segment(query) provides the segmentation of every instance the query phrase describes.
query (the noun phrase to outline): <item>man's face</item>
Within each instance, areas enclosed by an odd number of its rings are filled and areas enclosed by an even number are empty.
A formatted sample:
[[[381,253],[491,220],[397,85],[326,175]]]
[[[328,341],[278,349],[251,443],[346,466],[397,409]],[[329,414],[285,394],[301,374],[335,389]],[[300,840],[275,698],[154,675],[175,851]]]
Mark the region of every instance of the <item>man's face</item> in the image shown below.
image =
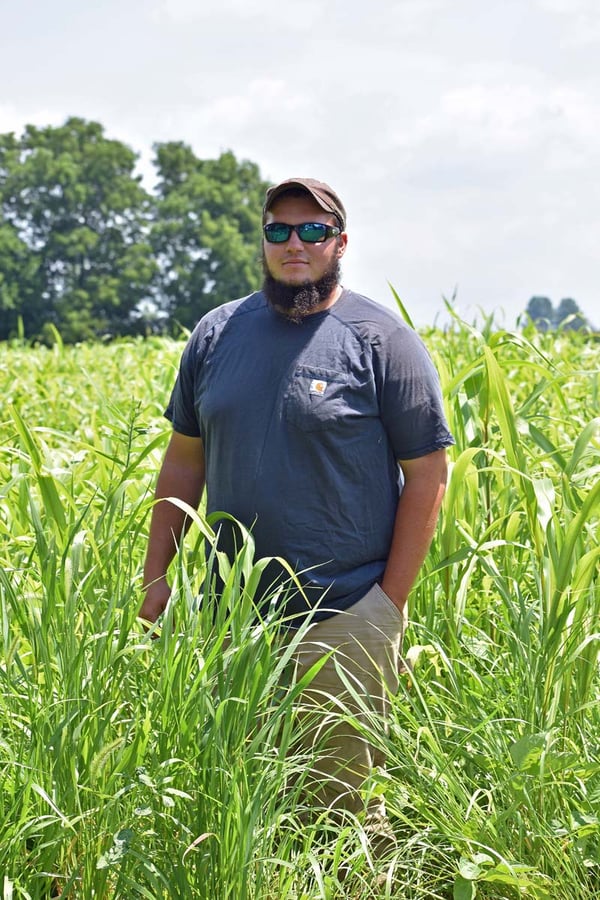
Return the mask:
[[[345,233],[337,237],[330,238],[320,243],[311,244],[302,242],[296,233],[293,231],[288,241],[278,244],[270,243],[263,239],[264,257],[267,270],[274,279],[289,286],[299,286],[319,281],[326,273],[332,270],[345,252],[347,237]],[[283,195],[274,202],[267,215],[265,224],[276,222],[294,225],[310,222],[317,222],[329,225],[338,225],[336,218],[321,208],[309,194],[300,196]]]

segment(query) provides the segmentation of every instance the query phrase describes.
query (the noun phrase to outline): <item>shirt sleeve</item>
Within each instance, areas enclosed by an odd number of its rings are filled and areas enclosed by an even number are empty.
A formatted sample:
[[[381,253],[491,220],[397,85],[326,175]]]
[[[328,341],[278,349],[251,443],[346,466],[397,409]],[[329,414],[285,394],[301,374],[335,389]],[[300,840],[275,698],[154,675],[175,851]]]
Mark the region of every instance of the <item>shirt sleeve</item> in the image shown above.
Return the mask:
[[[375,346],[375,373],[382,420],[390,439],[396,459],[413,459],[452,445],[455,441],[449,430],[444,411],[439,377],[431,358],[420,337],[410,328],[403,326],[395,329]]]
[[[201,334],[198,327],[193,333],[185,347],[181,358],[177,378],[166,409],[164,413],[165,417],[172,423],[173,429],[177,432],[190,437],[202,437],[196,409],[195,396],[196,372],[202,363],[204,342],[201,338]]]

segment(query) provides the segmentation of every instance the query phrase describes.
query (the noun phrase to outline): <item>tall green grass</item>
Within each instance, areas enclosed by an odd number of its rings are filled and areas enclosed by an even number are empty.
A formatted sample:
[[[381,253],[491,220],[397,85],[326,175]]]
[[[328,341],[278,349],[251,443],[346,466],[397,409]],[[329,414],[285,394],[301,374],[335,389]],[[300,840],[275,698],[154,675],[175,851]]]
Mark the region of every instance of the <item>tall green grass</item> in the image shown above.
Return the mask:
[[[255,622],[250,598],[259,566],[249,537],[236,564],[226,574],[226,591],[197,609],[204,562],[203,535],[211,526],[199,516],[174,567],[175,595],[164,622],[148,636],[136,619],[152,490],[168,434],[162,415],[182,345],[165,340],[53,349],[4,346],[0,356],[0,661],[0,886],[4,898],[289,898],[379,897],[592,899],[600,894],[600,789],[598,525],[599,465],[597,343],[582,335],[499,332],[490,320],[478,329],[456,319],[450,329],[423,334],[442,376],[450,425],[457,439],[439,532],[411,600],[411,625],[404,648],[414,668],[401,681],[388,732],[373,720],[371,739],[386,748],[387,771],[375,773],[366,791],[384,793],[399,845],[384,858],[375,859],[361,821],[306,820],[309,759],[297,746],[296,693],[276,621]]]

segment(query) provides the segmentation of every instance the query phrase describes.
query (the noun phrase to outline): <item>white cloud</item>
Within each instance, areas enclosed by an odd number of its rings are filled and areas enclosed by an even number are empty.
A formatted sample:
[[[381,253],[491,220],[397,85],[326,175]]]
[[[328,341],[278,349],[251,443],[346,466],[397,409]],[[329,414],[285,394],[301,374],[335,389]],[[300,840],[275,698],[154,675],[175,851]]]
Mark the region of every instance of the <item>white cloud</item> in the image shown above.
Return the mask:
[[[289,84],[280,79],[259,78],[249,82],[239,93],[223,95],[205,106],[198,114],[200,120],[210,126],[225,127],[240,130],[248,126],[253,120],[258,124],[264,114],[275,115],[279,121],[296,121],[298,116],[308,114],[312,106],[309,96],[296,89],[291,90]]]
[[[387,5],[383,10],[389,31],[399,36],[417,33],[430,25],[432,16],[443,12],[444,0],[402,0]],[[372,15],[376,4],[369,8],[369,15]]]
[[[440,147],[444,147],[445,161],[463,154],[478,154],[480,162],[495,159],[499,161],[507,156],[534,151],[541,152],[544,159],[552,157],[554,166],[597,153],[600,148],[600,101],[581,89],[542,82],[511,84],[507,81],[493,84],[475,83],[450,89],[442,93],[436,108],[416,117],[411,126],[398,129],[392,135],[393,143],[405,153],[405,160],[419,156],[427,145],[440,159]]]
[[[597,0],[536,0],[538,6],[542,11],[562,16],[565,30],[564,43],[573,47],[590,45],[600,42],[600,5]]]
[[[572,140],[598,140],[600,123],[595,106],[581,91],[559,87],[543,88],[525,84],[505,84],[486,86],[480,84],[448,92],[442,100],[442,118],[453,125],[458,136],[471,143],[477,143],[493,152],[518,151],[555,135],[563,135]]]
[[[533,126],[545,120],[552,113],[543,99],[528,85],[514,85],[504,84],[489,86],[475,84],[468,87],[449,91],[442,97],[441,110],[442,118],[453,125],[459,136],[463,136],[470,144],[474,141],[488,147],[492,141],[494,150],[502,149],[517,150],[527,143]]]
[[[317,0],[303,0],[301,8],[294,4],[280,3],[275,9],[261,0],[158,0],[151,13],[153,20],[160,22],[170,21],[179,24],[225,17],[237,17],[236,28],[239,28],[239,20],[262,18],[267,19],[274,28],[286,23],[293,25],[300,30],[306,30],[317,17],[321,8]]]
[[[19,136],[23,131],[26,125],[30,124],[39,127],[44,127],[49,125],[56,126],[62,124],[67,117],[64,113],[48,107],[44,108],[36,108],[26,112],[11,105],[0,105],[0,134],[12,132]]]
[[[545,11],[566,14],[570,16],[583,14],[598,15],[598,7],[597,0],[536,0],[536,3],[539,8]]]
[[[182,139],[191,144],[199,157],[214,157],[224,150],[231,150],[240,158],[250,159],[258,164],[265,178],[278,178],[282,165],[288,174],[291,168],[306,173],[306,166],[301,163],[310,155],[316,166],[318,154],[309,152],[318,129],[319,117],[323,111],[309,89],[303,90],[287,81],[279,78],[257,78],[238,86],[238,90],[225,92],[211,100],[174,110],[168,124],[168,132],[160,135],[159,140]]]

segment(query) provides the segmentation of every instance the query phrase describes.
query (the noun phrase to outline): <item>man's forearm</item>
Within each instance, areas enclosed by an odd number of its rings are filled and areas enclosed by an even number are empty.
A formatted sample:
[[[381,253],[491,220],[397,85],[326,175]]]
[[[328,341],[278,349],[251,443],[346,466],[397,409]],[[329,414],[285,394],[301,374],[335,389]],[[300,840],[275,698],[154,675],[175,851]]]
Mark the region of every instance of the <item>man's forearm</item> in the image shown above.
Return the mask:
[[[446,464],[444,451],[438,451],[415,466],[407,464],[405,471],[407,475],[403,491],[398,504],[391,546],[381,586],[385,592],[401,610],[404,606],[429,549],[435,530],[446,484]]]
[[[178,544],[190,523],[190,519],[180,507],[168,502],[167,498],[174,496],[182,500],[195,510],[198,506],[204,485],[202,473],[192,469],[186,477],[182,477],[182,467],[171,464],[166,460],[160,472],[155,495],[156,502],[152,512],[147,554],[144,569],[144,585],[148,586],[159,579],[165,577],[169,566],[177,551]]]

